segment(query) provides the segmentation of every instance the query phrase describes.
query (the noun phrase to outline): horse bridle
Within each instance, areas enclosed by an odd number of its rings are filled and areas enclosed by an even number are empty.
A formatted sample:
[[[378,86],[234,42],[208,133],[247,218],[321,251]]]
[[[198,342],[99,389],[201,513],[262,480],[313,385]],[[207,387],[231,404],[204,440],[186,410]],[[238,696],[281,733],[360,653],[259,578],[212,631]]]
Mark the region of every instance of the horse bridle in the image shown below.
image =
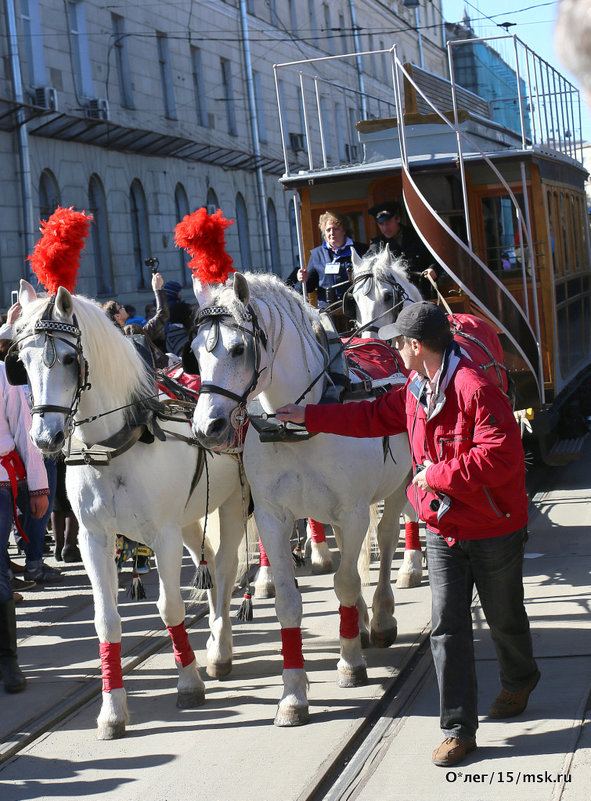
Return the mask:
[[[367,271],[354,277],[349,287],[344,294],[342,304],[343,312],[348,319],[354,320],[356,316],[356,303],[354,297],[353,291],[356,285],[364,281],[369,280],[370,284],[367,290],[364,294],[368,294],[371,288],[371,284],[377,285],[376,277],[372,271]],[[406,301],[411,300],[403,286],[393,279],[383,281],[391,286],[394,292],[393,304],[384,313],[373,319],[370,323],[363,326],[363,330],[366,330],[372,333],[377,333],[380,326],[373,324],[389,313],[394,311]]]
[[[66,415],[65,429],[70,434],[73,427],[72,422],[78,408],[82,392],[91,387],[88,378],[88,364],[84,356],[81,341],[81,332],[74,314],[71,324],[51,319],[55,303],[55,296],[51,296],[49,302],[40,319],[36,321],[32,332],[16,340],[11,347],[7,359],[9,358],[10,352],[14,350],[12,357],[13,361],[19,360],[18,351],[20,344],[29,337],[44,336],[43,349],[43,363],[49,370],[53,367],[57,360],[56,340],[62,342],[74,350],[76,355],[77,371],[77,386],[71,405],[67,407],[50,404],[35,404],[32,392],[31,414],[39,414],[42,418],[45,413],[54,412]],[[74,343],[60,334],[66,334],[74,337]]]
[[[254,368],[252,377],[241,396],[216,384],[201,382],[199,393],[221,395],[235,401],[237,406],[232,413],[230,419],[233,428],[238,429],[246,421],[246,406],[248,397],[256,387],[260,377],[266,368],[260,369],[261,361],[261,347],[266,349],[267,343],[267,337],[260,325],[254,310],[250,304],[245,310],[240,310],[239,314],[243,323],[251,322],[252,326],[252,331],[235,320],[235,316],[229,308],[224,306],[209,306],[199,310],[195,321],[194,336],[205,323],[212,321],[213,325],[206,343],[206,350],[211,353],[219,342],[219,326],[223,325],[229,328],[240,332],[252,340],[254,351]]]

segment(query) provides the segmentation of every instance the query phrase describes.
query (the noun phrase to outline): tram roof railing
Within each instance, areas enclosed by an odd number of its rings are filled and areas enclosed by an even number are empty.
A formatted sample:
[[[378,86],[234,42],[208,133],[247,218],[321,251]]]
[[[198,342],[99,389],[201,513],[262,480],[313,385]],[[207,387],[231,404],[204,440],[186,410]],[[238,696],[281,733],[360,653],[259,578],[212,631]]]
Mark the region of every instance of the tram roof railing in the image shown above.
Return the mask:
[[[441,127],[428,130],[418,126],[439,122],[431,118],[430,109],[406,78],[401,92],[397,93],[395,83],[399,76],[393,48],[294,61],[275,65],[274,70],[285,170],[284,177],[291,178],[311,173],[319,174],[349,167],[400,158],[396,127],[399,111],[396,98],[400,99],[407,128],[407,137],[417,139],[416,148],[429,148],[443,132]],[[448,59],[450,78],[435,75],[415,65],[406,65],[417,87],[443,112],[481,130],[487,153],[515,149],[561,155],[578,162],[583,162],[581,103],[578,89],[516,36],[505,35],[497,37],[461,39],[448,42]],[[461,85],[456,75],[461,72],[461,60],[471,56],[482,65],[482,54],[493,50],[488,42],[496,43],[507,40],[514,60],[512,64],[498,56],[495,68],[502,69],[501,94],[486,98]],[[383,140],[391,143],[380,156],[371,143],[372,121],[389,120],[391,124],[384,126]],[[296,104],[285,90],[289,80],[296,90]]]

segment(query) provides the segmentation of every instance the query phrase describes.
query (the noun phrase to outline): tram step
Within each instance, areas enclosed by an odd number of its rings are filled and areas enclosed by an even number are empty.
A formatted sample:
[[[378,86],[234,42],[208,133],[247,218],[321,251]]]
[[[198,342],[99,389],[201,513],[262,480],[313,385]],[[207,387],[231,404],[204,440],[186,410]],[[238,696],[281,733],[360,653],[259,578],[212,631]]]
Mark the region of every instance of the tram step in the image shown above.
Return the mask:
[[[580,457],[584,442],[588,435],[587,433],[579,437],[567,439],[561,439],[556,441],[548,454],[545,462],[550,465],[559,466],[567,463]]]

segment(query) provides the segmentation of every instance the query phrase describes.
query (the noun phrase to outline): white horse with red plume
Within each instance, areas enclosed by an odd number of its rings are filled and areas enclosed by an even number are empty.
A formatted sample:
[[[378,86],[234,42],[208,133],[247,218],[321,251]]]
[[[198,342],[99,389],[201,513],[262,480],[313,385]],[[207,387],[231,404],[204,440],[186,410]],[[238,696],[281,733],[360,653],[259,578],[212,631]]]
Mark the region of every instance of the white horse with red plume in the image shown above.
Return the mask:
[[[206,546],[199,520],[217,508],[221,537],[213,571],[217,583],[209,593],[211,634],[207,647],[207,673],[221,678],[231,670],[232,641],[229,605],[236,576],[238,547],[243,531],[243,494],[237,461],[227,456],[206,455],[193,439],[188,418],[166,411],[158,400],[155,377],[133,345],[92,300],[73,294],[82,249],[92,218],[71,209],[59,209],[42,226],[43,235],[31,258],[32,268],[50,294],[37,298],[33,286],[22,280],[19,296],[23,311],[16,325],[16,348],[7,358],[7,372],[16,383],[24,365],[32,393],[32,441],[46,454],[65,452],[67,493],[80,525],[79,541],[84,565],[91,581],[95,607],[95,626],[100,642],[103,687],[102,704],[98,720],[99,739],[121,738],[129,719],[121,665],[121,621],[117,608],[118,580],[114,556],[116,535],[121,533],[150,547],[155,553],[160,583],[159,612],[170,634],[178,677],[178,707],[194,707],[204,702],[204,685],[184,626],[185,611],[180,586],[183,543],[203,576]]]
[[[207,448],[222,452],[229,447],[250,413],[251,422],[244,441],[243,462],[253,495],[255,520],[275,578],[276,609],[281,627],[284,688],[275,719],[277,726],[292,726],[308,722],[309,712],[301,633],[302,599],[295,582],[290,537],[295,519],[309,517],[332,524],[342,556],[335,577],[335,591],[340,604],[340,659],[337,666],[339,685],[350,687],[367,683],[366,663],[361,649],[360,629],[367,633],[367,611],[362,596],[357,561],[370,519],[369,506],[383,498],[384,510],[377,532],[381,555],[379,578],[373,600],[370,636],[376,646],[387,646],[395,640],[397,629],[390,576],[391,564],[399,533],[399,515],[406,501],[405,487],[409,477],[410,457],[406,434],[382,439],[355,440],[323,434],[308,439],[279,426],[276,441],[262,443],[256,430],[252,402],[256,398],[262,410],[258,418],[272,418],[277,407],[300,398],[303,403],[319,403],[327,380],[328,352],[319,313],[273,275],[235,273],[221,247],[226,222],[219,213],[210,217],[202,209],[185,218],[176,228],[176,243],[189,250],[199,308],[192,350],[198,361],[202,384],[193,420],[194,433]]]

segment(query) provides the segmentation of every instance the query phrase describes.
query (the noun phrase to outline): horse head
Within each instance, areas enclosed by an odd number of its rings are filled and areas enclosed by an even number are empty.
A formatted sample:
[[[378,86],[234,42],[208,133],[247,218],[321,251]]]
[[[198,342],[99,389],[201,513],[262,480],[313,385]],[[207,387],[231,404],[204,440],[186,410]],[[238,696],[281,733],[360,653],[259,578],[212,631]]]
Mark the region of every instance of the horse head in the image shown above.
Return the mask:
[[[30,436],[34,444],[45,454],[54,454],[62,448],[71,429],[72,420],[80,393],[86,385],[86,364],[82,352],[79,329],[74,314],[72,297],[69,291],[60,286],[54,297],[37,299],[35,290],[28,282],[20,280],[19,298],[23,311],[21,319],[17,323],[17,333],[15,346],[18,350],[18,357],[25,369],[31,391],[32,426]]]
[[[263,369],[262,361],[266,345],[266,336],[261,328],[255,311],[250,303],[250,292],[247,279],[236,271],[225,286],[203,294],[198,287],[194,287],[199,306],[197,313],[191,350],[196,359],[201,382],[199,398],[193,417],[193,430],[195,435],[205,447],[215,450],[226,450],[233,446],[237,430],[246,420],[246,402],[258,388],[258,381]]]
[[[402,258],[394,258],[387,247],[383,247],[377,254],[373,253],[361,258],[352,250],[352,260],[353,268],[352,283],[343,300],[343,312],[349,319],[354,320],[361,337],[374,337],[380,328],[395,321],[401,309],[408,303],[423,299],[420,293],[408,277],[406,261]]]

